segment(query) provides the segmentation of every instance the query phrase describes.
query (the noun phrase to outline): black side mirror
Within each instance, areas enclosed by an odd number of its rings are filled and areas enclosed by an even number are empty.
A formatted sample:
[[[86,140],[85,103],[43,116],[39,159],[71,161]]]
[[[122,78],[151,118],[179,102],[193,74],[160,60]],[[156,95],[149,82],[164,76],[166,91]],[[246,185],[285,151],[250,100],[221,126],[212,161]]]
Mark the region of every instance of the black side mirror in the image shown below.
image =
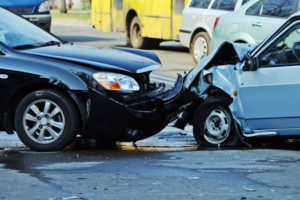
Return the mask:
[[[298,61],[299,63],[300,61],[300,42],[295,42],[293,45],[293,53],[296,58]]]
[[[249,52],[245,55],[244,62],[243,72],[244,71],[253,71],[257,70],[257,65],[256,60],[252,58]]]

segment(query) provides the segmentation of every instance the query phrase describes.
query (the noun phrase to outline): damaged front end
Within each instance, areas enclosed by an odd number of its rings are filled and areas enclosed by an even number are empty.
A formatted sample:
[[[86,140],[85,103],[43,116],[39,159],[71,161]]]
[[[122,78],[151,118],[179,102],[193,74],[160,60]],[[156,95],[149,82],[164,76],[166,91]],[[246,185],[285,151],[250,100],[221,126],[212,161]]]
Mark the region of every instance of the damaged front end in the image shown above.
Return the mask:
[[[165,90],[165,85],[161,83],[158,85],[149,82],[140,92],[128,94],[104,93],[93,89],[90,93],[91,105],[91,112],[85,132],[94,136],[99,136],[102,140],[111,141],[117,140],[122,141],[135,141],[143,139],[153,135],[161,131],[169,123],[177,118],[179,114],[189,106],[192,101],[192,96],[186,94],[188,91],[183,88],[183,77],[179,75],[173,88],[169,90]]]
[[[187,123],[194,125],[194,135],[197,141],[196,135],[202,134],[202,140],[209,138],[204,135],[206,126],[209,126],[208,120],[205,115],[214,115],[206,109],[210,109],[211,105],[226,105],[229,109],[234,120],[234,128],[239,129],[239,119],[242,112],[241,106],[236,97],[238,89],[238,84],[242,66],[242,62],[245,58],[244,57],[253,46],[242,44],[234,44],[225,42],[215,51],[208,56],[202,58],[199,62],[197,66],[186,75],[184,83],[184,87],[194,95],[198,96],[198,103],[194,103],[194,108],[190,110],[186,110],[182,116],[178,120],[175,125],[177,127],[183,129]],[[213,119],[212,132],[216,140],[208,139],[213,144],[218,144],[217,137],[222,138],[222,134],[226,134],[221,132],[217,134],[218,127],[214,124],[219,124],[221,120]],[[195,128],[197,130],[195,127],[199,126],[199,122],[206,125],[197,129],[203,128],[199,133],[195,133]],[[198,121],[203,118],[207,121]],[[212,112],[218,112],[217,108]],[[203,114],[202,118],[198,116]],[[201,144],[204,143],[196,141]]]

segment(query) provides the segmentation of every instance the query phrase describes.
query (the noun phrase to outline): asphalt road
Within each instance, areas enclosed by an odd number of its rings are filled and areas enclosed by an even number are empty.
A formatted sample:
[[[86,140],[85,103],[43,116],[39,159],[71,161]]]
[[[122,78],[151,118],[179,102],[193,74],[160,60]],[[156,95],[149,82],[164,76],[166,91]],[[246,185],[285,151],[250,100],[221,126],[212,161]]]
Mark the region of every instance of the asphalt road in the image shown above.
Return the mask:
[[[101,200],[123,199],[144,200],[163,199],[170,200],[193,199],[216,200],[300,200],[300,163],[299,142],[281,143],[275,146],[266,143],[253,148],[246,147],[231,149],[210,149],[197,146],[193,137],[191,127],[183,131],[168,126],[160,133],[150,138],[137,142],[135,147],[132,143],[119,143],[115,149],[104,149],[101,143],[93,139],[79,139],[64,151],[39,153],[29,151],[18,139],[16,135],[8,135],[0,132],[0,200],[31,200],[35,199],[62,200],[76,199]],[[83,24],[71,25],[65,22],[55,22],[52,31],[67,40],[82,44],[87,44],[105,47],[113,45],[124,46],[126,41],[122,34],[107,34],[96,31]],[[172,81],[176,76],[177,71],[181,73],[193,66],[193,62],[187,50],[176,43],[164,43],[159,50],[154,50],[159,56],[163,62],[164,67],[156,74],[160,76],[166,76]]]

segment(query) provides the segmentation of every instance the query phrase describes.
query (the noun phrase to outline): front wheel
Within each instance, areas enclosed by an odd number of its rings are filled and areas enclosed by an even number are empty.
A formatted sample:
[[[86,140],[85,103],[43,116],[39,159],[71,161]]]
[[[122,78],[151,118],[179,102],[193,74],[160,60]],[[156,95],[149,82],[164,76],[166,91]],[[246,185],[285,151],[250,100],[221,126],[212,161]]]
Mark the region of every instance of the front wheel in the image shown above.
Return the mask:
[[[15,125],[18,136],[23,143],[32,150],[39,151],[53,151],[62,149],[75,139],[78,128],[78,114],[74,105],[66,96],[58,92],[51,90],[39,90],[34,92],[33,92],[24,97],[18,105],[15,114]]]
[[[217,104],[212,104],[205,107],[201,106],[197,109],[194,115],[193,130],[194,136],[196,140],[199,145],[208,146],[214,146],[218,145],[227,146],[234,146],[238,144],[238,137],[235,128],[234,124],[234,120],[227,106],[221,103],[215,103]]]

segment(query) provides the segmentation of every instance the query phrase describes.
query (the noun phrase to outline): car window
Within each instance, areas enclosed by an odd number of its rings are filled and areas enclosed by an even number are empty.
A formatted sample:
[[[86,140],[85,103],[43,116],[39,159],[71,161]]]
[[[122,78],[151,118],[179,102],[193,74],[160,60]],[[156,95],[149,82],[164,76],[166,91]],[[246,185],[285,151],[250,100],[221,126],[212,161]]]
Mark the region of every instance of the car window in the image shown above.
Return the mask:
[[[252,6],[246,11],[246,15],[266,16],[275,17],[281,17],[285,18],[288,17],[297,11],[299,0],[260,0]]]
[[[203,8],[208,8],[209,4],[210,4],[211,0],[193,0],[190,5],[190,7]]]
[[[233,11],[235,7],[235,5],[237,1],[238,0],[217,0],[213,3],[212,8],[212,9],[223,10]]]
[[[279,65],[296,64],[300,64],[300,25],[298,25],[282,37],[268,50],[261,56],[261,65],[264,66],[274,66]]]

